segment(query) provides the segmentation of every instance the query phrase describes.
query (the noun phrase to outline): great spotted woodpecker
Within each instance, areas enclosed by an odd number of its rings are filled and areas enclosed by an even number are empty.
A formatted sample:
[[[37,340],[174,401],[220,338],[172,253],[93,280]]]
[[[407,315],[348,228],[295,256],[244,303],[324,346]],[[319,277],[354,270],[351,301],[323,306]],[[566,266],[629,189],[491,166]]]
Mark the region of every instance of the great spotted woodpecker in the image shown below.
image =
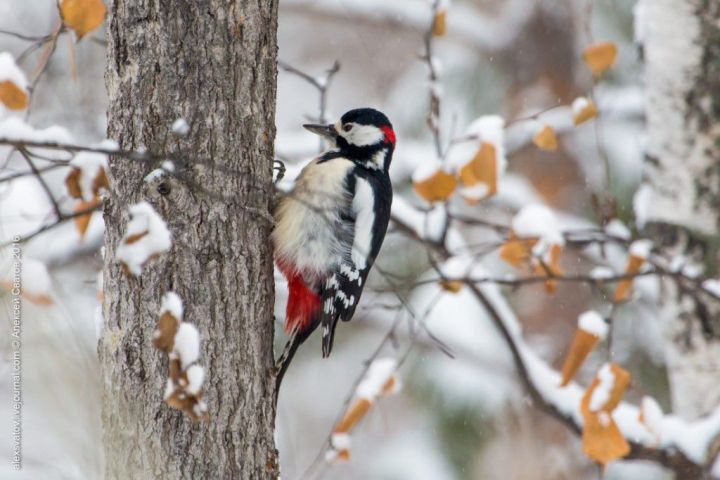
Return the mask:
[[[322,326],[322,353],[324,358],[330,354],[337,322],[351,319],[360,299],[366,279],[384,240],[390,216],[392,188],[388,172],[396,141],[392,125],[384,114],[371,108],[360,108],[345,113],[338,123],[327,125],[303,125],[306,129],[326,138],[330,144],[330,149],[307,165],[299,176],[292,192],[281,199],[275,211],[276,226],[272,234],[276,263],[288,281],[289,291],[285,328],[291,338],[279,362],[278,382],[282,376],[297,348],[318,326]]]

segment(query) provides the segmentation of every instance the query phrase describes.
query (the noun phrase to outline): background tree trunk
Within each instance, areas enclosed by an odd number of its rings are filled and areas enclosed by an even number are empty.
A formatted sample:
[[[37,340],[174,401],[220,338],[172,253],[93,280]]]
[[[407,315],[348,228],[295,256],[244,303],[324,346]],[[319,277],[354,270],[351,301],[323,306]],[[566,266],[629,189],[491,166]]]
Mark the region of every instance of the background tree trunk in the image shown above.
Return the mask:
[[[272,253],[268,240],[272,225],[270,214],[276,85],[276,61],[277,1],[258,2],[207,0],[116,0],[109,5],[109,49],[106,79],[109,96],[108,137],[117,140],[123,149],[147,148],[151,152],[176,152],[186,160],[176,162],[176,176],[165,182],[171,193],[161,196],[156,184],[146,184],[142,178],[161,163],[113,158],[110,163],[111,190],[105,212],[104,318],[107,323],[99,346],[104,384],[103,415],[107,478],[277,478],[277,454],[274,446],[273,305]],[[167,371],[166,357],[150,345],[162,294],[174,289],[185,301],[185,320],[197,325],[202,337],[202,362],[207,372],[205,388],[211,421],[198,424],[162,403]],[[167,222],[173,236],[173,250],[150,263],[141,276],[134,279],[122,273],[114,254],[126,226],[128,205],[147,199]],[[171,124],[180,117],[187,119],[191,131],[183,138],[171,133]]]
[[[646,198],[641,203],[647,207],[649,225],[647,230],[656,241],[704,265],[708,274],[717,274],[720,215],[720,77],[720,4],[711,0],[641,0],[638,22],[643,43],[646,65],[648,137],[646,164]],[[670,290],[661,309],[665,317],[668,335],[667,361],[675,411],[689,419],[708,413],[720,403],[720,384],[717,380],[720,369],[720,318],[716,303],[710,301],[695,289],[682,287],[666,281],[664,287]]]

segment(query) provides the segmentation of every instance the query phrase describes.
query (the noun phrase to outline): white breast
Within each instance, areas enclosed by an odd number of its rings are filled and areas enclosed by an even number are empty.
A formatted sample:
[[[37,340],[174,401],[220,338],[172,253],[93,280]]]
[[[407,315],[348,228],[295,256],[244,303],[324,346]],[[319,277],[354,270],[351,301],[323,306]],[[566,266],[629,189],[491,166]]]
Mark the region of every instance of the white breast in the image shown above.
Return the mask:
[[[350,201],[345,188],[345,179],[349,171],[354,165],[351,161],[341,158],[337,158],[320,163],[316,160],[307,165],[301,173],[292,192],[281,200],[275,213],[276,225],[272,235],[275,247],[276,257],[293,266],[305,275],[316,276],[318,279],[328,272],[340,257],[349,253],[350,247],[338,233],[340,221],[339,214]]]

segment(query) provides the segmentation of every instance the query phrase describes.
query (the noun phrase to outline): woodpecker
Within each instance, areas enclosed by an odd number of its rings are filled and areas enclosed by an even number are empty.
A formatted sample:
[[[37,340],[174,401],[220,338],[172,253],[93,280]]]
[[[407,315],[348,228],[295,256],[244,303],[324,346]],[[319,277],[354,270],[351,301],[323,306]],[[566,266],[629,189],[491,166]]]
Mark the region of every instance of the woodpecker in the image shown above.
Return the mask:
[[[296,349],[318,326],[322,326],[322,356],[330,356],[338,320],[350,321],[358,304],[369,272],[383,243],[389,221],[393,193],[389,173],[396,138],[392,125],[384,114],[370,107],[347,111],[337,123],[328,125],[303,125],[306,129],[327,139],[331,148],[312,161],[302,170],[291,193],[281,199],[275,211],[275,228],[272,234],[276,264],[288,281],[289,295],[286,313],[285,332],[292,336],[280,360],[280,380]]]

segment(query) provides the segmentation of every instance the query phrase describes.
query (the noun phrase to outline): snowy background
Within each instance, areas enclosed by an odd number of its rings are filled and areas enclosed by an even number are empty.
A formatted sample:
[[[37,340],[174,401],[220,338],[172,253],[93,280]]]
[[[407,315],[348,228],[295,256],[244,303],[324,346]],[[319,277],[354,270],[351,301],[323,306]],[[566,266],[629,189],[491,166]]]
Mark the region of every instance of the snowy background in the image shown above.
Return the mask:
[[[300,478],[316,457],[324,455],[324,444],[364,364],[396,319],[399,290],[419,313],[438,297],[427,318],[427,328],[455,353],[452,360],[422,334],[400,371],[401,393],[381,399],[353,435],[352,461],[322,468],[323,478],[435,480],[452,479],[595,479],[600,471],[582,453],[579,438],[553,419],[531,407],[519,383],[507,348],[482,309],[466,290],[450,295],[432,283],[413,288],[418,279],[432,277],[424,250],[397,232],[389,233],[377,266],[400,277],[392,287],[376,271],[353,323],[340,325],[332,358],[321,359],[319,338],[312,338],[302,348],[285,379],[278,408],[277,427],[283,478]],[[455,0],[449,10],[447,35],[434,39],[434,57],[439,76],[441,132],[444,139],[460,135],[479,115],[500,115],[509,122],[593,93],[603,120],[573,128],[569,107],[556,108],[540,118],[557,129],[561,146],[557,152],[541,152],[528,141],[541,123],[531,120],[511,123],[504,132],[508,164],[496,197],[471,207],[458,198],[451,203],[456,212],[508,225],[519,208],[536,202],[552,207],[563,228],[597,225],[590,194],[607,188],[602,153],[607,154],[620,219],[633,227],[632,197],[641,179],[643,120],[640,49],[634,44],[632,2],[615,0],[587,3],[568,0]],[[23,316],[24,416],[24,473],[12,474],[7,460],[0,462],[0,478],[96,479],[102,470],[99,377],[96,357],[99,255],[103,225],[95,217],[86,238],[80,240],[71,222],[38,236],[23,246],[24,259],[41,262],[39,273],[23,280],[51,296],[52,306],[25,303]],[[433,16],[426,0],[283,0],[280,9],[280,60],[321,79],[337,59],[341,67],[329,86],[327,119],[333,122],[348,109],[370,105],[388,114],[399,137],[392,173],[399,201],[423,208],[409,180],[418,166],[435,160],[432,136],[426,125],[429,94],[427,64],[420,59],[424,36]],[[104,34],[98,30],[76,45],[62,36],[34,95],[30,110],[17,115],[0,109],[0,137],[4,119],[18,116],[37,129],[60,126],[53,138],[91,144],[105,139]],[[560,365],[575,328],[578,315],[589,309],[606,309],[603,297],[586,285],[564,283],[550,296],[541,284],[505,291],[533,351],[555,368]],[[647,393],[668,408],[668,395],[657,323],[649,320],[649,306],[659,293],[653,280],[637,281],[640,299],[616,314],[611,356],[635,374],[628,398],[635,401]],[[318,151],[317,139],[299,126],[318,115],[318,91],[295,74],[279,71],[276,154],[289,165],[289,178]],[[33,231],[47,221],[52,209],[36,179],[30,177],[0,183],[0,242]],[[59,21],[54,0],[0,1],[0,29],[45,36]],[[613,41],[619,46],[618,64],[596,87],[581,57],[582,49],[594,40]],[[663,471],[641,462],[621,462],[610,465],[604,479],[668,479]],[[9,397],[9,317],[1,320],[0,392]],[[465,244],[498,243],[496,231],[460,226]],[[60,167],[44,176],[55,195],[69,205],[63,182],[68,170]],[[0,146],[0,177],[23,168],[23,159]],[[0,50],[18,57],[29,43],[0,33]],[[484,257],[482,268],[498,276],[514,272],[493,253]],[[608,354],[600,349],[578,377],[586,385]],[[0,431],[10,432],[10,400],[0,402]],[[30,53],[19,66],[30,77],[40,52]],[[278,276],[277,319],[284,316],[283,280]],[[622,272],[625,255],[610,251],[607,262]],[[587,259],[567,257],[565,269],[588,268]],[[9,295],[0,290],[0,316],[10,315]],[[0,436],[0,459],[10,454],[10,434]],[[398,343],[408,343],[408,329],[404,322],[398,330]]]

